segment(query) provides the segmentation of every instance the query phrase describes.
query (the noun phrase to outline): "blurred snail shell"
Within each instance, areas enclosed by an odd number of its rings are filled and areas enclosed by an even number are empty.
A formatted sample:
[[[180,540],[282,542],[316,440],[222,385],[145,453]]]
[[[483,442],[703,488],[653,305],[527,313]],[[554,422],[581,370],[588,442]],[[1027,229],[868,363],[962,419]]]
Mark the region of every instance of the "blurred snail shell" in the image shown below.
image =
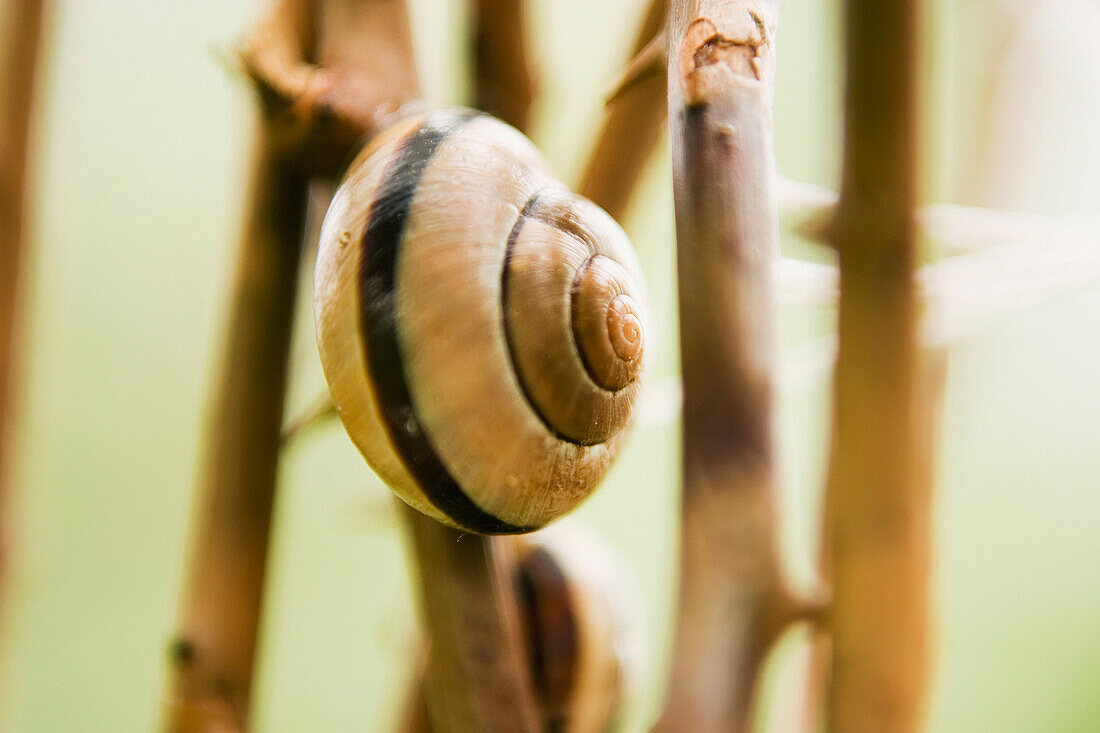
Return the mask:
[[[531,532],[574,507],[595,489],[618,449],[639,391],[644,362],[644,286],[633,250],[621,228],[596,205],[570,192],[548,174],[534,145],[507,124],[467,109],[445,109],[404,119],[386,129],[354,160],[335,196],[322,227],[315,283],[314,309],[321,360],[337,410],[350,437],[376,472],[409,505],[451,526],[486,534]]]
[[[623,727],[627,704],[637,689],[641,670],[640,601],[633,574],[603,543],[572,526],[565,531],[551,531],[517,541],[515,582],[526,635],[533,686],[543,718],[544,730],[565,733],[598,733]]]

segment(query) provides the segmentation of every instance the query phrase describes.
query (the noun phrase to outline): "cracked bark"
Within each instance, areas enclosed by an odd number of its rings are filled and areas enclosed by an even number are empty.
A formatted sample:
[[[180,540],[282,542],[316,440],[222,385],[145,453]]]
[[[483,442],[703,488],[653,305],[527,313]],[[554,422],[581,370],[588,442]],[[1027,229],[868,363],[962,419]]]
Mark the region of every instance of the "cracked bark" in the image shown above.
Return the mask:
[[[776,2],[684,0],[673,3],[669,37],[668,93],[675,194],[683,390],[683,474],[680,601],[666,710],[656,729],[664,731],[745,731],[750,724],[757,677],[768,651],[782,629],[806,609],[788,593],[778,555],[776,517],[773,400],[776,361],[774,287],[778,242],[771,121]]]

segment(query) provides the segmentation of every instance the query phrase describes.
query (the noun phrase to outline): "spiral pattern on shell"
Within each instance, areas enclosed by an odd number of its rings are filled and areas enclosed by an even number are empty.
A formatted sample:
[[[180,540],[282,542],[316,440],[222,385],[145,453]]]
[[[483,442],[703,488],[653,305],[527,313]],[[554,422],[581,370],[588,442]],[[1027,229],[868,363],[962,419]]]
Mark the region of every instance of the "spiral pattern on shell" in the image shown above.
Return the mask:
[[[619,446],[636,399],[645,358],[644,288],[635,256],[621,228],[596,205],[568,191],[548,174],[534,146],[515,129],[490,117],[462,109],[445,109],[400,121],[380,134],[354,161],[333,200],[322,229],[315,284],[314,308],[322,364],[338,411],[350,436],[375,471],[410,505],[448,524],[480,533],[517,533],[533,530],[574,507],[597,486]]]

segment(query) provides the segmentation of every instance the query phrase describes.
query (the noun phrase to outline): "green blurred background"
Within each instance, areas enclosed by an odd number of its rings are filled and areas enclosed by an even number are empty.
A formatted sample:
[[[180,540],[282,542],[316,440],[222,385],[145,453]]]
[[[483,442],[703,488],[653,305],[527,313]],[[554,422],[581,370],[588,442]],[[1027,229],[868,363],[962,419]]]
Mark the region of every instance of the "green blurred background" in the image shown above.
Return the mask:
[[[15,447],[18,490],[11,509],[18,547],[0,635],[0,729],[17,733],[150,730],[157,712],[185,545],[206,388],[217,356],[242,202],[252,106],[248,89],[225,58],[257,3],[232,0],[58,0],[45,61],[37,143],[39,197],[28,273],[25,382]],[[936,505],[935,670],[928,728],[935,731],[1100,731],[1100,450],[1100,289],[1067,293],[952,345]],[[301,438],[287,453],[280,481],[255,710],[256,731],[386,731],[405,685],[415,623],[402,544],[388,497],[336,425]],[[1095,215],[1100,197],[1100,49],[1100,10],[1094,2],[929,0],[926,13],[925,198],[1069,216]],[[678,425],[657,415],[638,430],[606,485],[572,519],[606,538],[636,571],[644,605],[648,664],[632,721],[640,730],[659,710],[674,581]],[[600,118],[602,98],[626,55],[640,13],[640,0],[534,0],[530,33],[542,74],[534,137],[563,178],[575,181]],[[838,174],[840,97],[837,2],[785,0],[780,23],[775,143],[782,174],[833,187]],[[781,407],[784,547],[795,578],[811,579],[828,423],[828,389],[821,378],[784,390]],[[676,370],[671,197],[666,154],[660,155],[626,224],[647,268],[658,329],[654,383],[674,376]],[[431,100],[464,100],[463,14],[459,1],[413,0],[418,59]],[[776,657],[765,722],[780,730],[795,699],[804,631],[795,631]],[[293,351],[291,413],[312,401],[322,387],[308,308],[303,303]],[[833,313],[786,307],[781,315],[785,365],[799,367],[797,347],[830,331]],[[817,259],[825,255],[785,231],[785,251]]]

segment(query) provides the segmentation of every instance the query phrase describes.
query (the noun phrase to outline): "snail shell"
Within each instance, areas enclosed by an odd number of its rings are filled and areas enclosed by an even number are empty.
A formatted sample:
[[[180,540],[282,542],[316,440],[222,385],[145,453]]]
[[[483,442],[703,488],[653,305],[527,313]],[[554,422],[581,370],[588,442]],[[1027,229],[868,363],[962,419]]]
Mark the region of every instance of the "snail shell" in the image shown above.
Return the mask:
[[[570,192],[550,176],[533,145],[517,131],[496,119],[467,110],[446,109],[402,120],[381,133],[353,162],[329,209],[322,228],[315,282],[314,309],[321,360],[336,407],[350,437],[376,472],[409,505],[451,526],[486,534],[530,532],[573,508],[595,488],[618,450],[639,391],[644,362],[644,287],[635,255],[622,229],[596,205]]]
[[[633,573],[605,544],[574,526],[517,540],[515,579],[534,686],[543,718],[544,730],[565,733],[600,733],[621,728],[641,677],[641,604]]]

